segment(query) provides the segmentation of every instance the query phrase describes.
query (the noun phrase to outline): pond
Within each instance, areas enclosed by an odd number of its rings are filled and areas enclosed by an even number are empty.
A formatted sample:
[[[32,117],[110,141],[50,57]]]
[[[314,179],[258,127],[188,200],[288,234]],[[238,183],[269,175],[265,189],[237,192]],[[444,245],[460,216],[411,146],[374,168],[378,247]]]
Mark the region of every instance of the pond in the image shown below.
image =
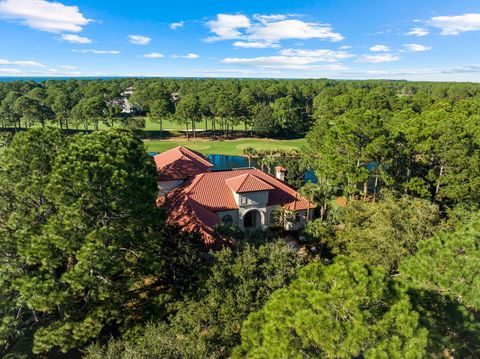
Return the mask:
[[[257,159],[253,158],[251,159],[250,164],[247,157],[241,156],[237,156],[217,154],[211,154],[207,156],[208,160],[213,164],[212,170],[225,170],[237,168],[243,168],[251,166],[252,167],[261,168],[261,166],[257,164]],[[304,180],[316,183],[317,179],[313,171],[307,170],[304,175]],[[148,152],[149,155],[153,156],[157,154],[157,152]],[[271,174],[275,172],[273,168],[269,169]]]

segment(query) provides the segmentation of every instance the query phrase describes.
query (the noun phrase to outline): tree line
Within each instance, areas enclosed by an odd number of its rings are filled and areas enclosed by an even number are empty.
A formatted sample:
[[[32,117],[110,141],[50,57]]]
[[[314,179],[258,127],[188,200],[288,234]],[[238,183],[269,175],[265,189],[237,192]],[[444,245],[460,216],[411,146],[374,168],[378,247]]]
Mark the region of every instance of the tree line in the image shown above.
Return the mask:
[[[480,92],[480,87],[476,84],[438,83],[420,83],[401,81],[347,81],[321,80],[175,79],[150,78],[144,79],[126,78],[105,80],[51,80],[39,83],[28,81],[7,82],[0,84],[0,127],[5,128],[26,128],[38,125],[54,124],[61,129],[98,129],[100,124],[108,127],[121,126],[132,128],[144,126],[143,115],[159,125],[160,134],[164,133],[163,120],[170,119],[185,127],[186,134],[195,136],[199,127],[210,136],[230,136],[238,126],[242,126],[245,134],[254,134],[273,137],[303,137],[317,121],[323,118],[336,117],[355,109],[398,112],[411,111],[416,114],[429,110],[439,101],[446,101],[455,106],[457,102],[471,100],[477,104]],[[125,99],[131,105],[133,117],[122,112]]]

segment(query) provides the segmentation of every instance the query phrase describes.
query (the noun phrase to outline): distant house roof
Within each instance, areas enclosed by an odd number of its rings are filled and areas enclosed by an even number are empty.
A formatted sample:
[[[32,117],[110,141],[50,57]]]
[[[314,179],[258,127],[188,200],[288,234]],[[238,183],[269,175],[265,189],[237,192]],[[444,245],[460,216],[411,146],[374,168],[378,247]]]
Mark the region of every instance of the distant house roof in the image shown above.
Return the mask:
[[[242,193],[269,190],[267,205],[279,205],[291,210],[302,210],[315,207],[315,205],[299,195],[297,191],[276,178],[255,168],[243,169],[201,173],[194,177],[157,200],[157,204],[168,210],[167,223],[181,225],[185,231],[196,230],[202,236],[205,246],[215,244],[217,240],[213,237],[214,227],[221,221],[214,212],[239,209],[232,191]]]
[[[213,166],[207,159],[205,156],[197,152],[182,146],[179,146],[154,156],[154,160],[157,168],[159,181],[165,181],[182,179],[186,179],[207,171]]]

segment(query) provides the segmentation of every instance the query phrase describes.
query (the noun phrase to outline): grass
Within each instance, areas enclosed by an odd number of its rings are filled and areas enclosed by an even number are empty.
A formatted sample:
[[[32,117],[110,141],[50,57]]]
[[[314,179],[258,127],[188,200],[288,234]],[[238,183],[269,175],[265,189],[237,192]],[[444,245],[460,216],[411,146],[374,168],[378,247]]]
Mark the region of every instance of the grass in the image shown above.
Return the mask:
[[[175,121],[167,119],[163,119],[163,129],[168,131],[169,130],[177,130],[177,131],[186,129],[185,124],[179,124]],[[147,117],[145,121],[145,126],[144,130],[149,131],[149,130],[158,131],[160,127],[159,122],[153,122]],[[196,122],[196,130],[205,130],[205,125],[204,121]],[[245,124],[241,123],[234,126],[234,130],[239,131],[244,131],[244,125]],[[208,121],[208,127],[210,130],[211,123],[212,122]],[[189,123],[189,128],[191,127],[191,123]],[[217,126],[218,128],[218,123]]]
[[[183,131],[186,129],[185,124],[178,124],[176,121],[168,119],[163,119],[163,131]],[[131,119],[145,119],[145,126],[142,130],[149,131],[159,131],[160,127],[159,122],[154,122],[147,117],[135,117]],[[204,120],[196,123],[196,130],[204,130],[205,126]],[[244,131],[244,123],[240,123],[234,126],[234,130],[239,131]],[[99,125],[99,129],[106,129],[107,127],[105,124],[101,123]],[[208,121],[208,128],[209,130],[212,122]],[[189,128],[191,127],[191,123],[189,123]],[[250,128],[247,129],[250,130]]]
[[[163,127],[165,131],[164,136],[179,136],[177,137],[170,137],[163,139],[148,139],[144,141],[148,151],[158,152],[162,152],[177,146],[182,145],[193,149],[205,154],[243,155],[244,148],[252,147],[258,150],[273,150],[277,149],[286,151],[295,149],[299,150],[305,143],[305,139],[283,140],[248,138],[244,138],[229,140],[194,139],[187,141],[182,132],[186,128],[182,125],[178,125],[175,121],[163,120]],[[154,132],[159,130],[159,124],[153,122],[147,118],[144,130]],[[242,123],[233,128],[237,131],[243,131],[244,127]],[[103,123],[99,123],[99,130],[108,128]],[[204,122],[197,124],[197,129],[203,129]]]
[[[172,138],[173,139],[157,140],[144,140],[148,151],[158,152],[162,152],[180,145],[187,147],[205,154],[243,155],[244,148],[252,147],[258,150],[267,150],[272,149],[289,150],[300,149],[305,143],[305,139],[283,140],[263,139],[251,138],[227,140],[215,140],[199,139],[187,141],[186,139]]]

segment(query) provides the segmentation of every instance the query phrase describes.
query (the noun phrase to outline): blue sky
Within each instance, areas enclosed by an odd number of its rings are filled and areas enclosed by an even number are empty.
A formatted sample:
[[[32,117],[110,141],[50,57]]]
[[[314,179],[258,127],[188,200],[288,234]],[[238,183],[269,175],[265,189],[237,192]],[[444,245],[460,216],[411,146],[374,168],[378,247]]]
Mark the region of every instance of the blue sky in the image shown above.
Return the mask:
[[[0,0],[0,34],[3,45],[0,49],[0,76],[186,76],[304,78],[384,78],[418,80],[480,81],[480,1],[443,0],[372,0],[366,1],[302,0],[288,1],[244,0],[174,1],[72,0]]]

